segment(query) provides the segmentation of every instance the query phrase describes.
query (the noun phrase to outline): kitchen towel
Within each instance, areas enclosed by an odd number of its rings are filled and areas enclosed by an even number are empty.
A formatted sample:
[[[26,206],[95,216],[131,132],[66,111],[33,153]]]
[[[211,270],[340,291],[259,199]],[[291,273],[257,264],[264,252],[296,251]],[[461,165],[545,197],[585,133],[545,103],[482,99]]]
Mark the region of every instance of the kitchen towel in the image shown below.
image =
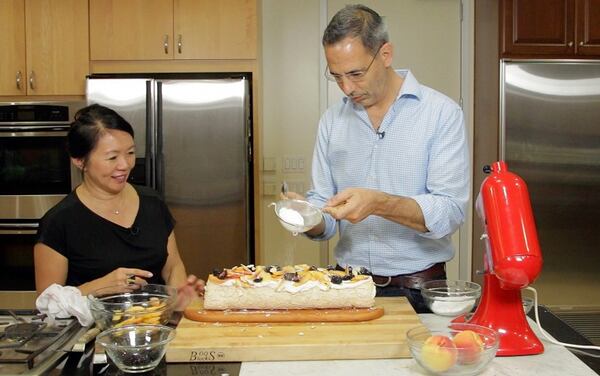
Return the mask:
[[[87,298],[82,296],[80,290],[72,286],[62,286],[58,284],[52,284],[36,299],[36,308],[42,313],[47,315],[50,320],[58,318],[67,318],[72,316],[76,317],[82,326],[90,326],[94,321],[93,317],[89,308]]]

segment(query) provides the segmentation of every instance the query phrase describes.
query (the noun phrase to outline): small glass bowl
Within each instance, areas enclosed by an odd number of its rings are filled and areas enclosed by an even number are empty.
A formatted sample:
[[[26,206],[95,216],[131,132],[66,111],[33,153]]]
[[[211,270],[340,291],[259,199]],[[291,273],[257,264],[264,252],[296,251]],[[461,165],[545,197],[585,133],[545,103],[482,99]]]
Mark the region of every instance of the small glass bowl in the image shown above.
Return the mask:
[[[475,375],[484,370],[495,356],[499,345],[499,336],[497,332],[489,328],[477,325],[464,323],[451,323],[446,326],[437,327],[430,329],[424,326],[420,326],[410,329],[406,334],[410,352],[418,364],[433,375],[464,376]],[[458,333],[469,330],[472,336],[478,336],[481,341],[480,345],[473,340],[459,340],[455,337]],[[436,337],[428,340],[432,336]],[[466,336],[471,339],[474,337]]]
[[[89,307],[97,327],[102,330],[115,326],[123,326],[133,324],[167,324],[175,307],[177,291],[174,287],[155,284],[148,284],[143,286],[116,286],[99,289],[88,295]]]
[[[457,280],[434,280],[425,282],[421,286],[421,293],[428,308],[437,315],[455,317],[470,312],[477,302],[481,294],[481,286],[473,282]]]
[[[103,346],[107,355],[121,371],[132,373],[138,373],[150,371],[158,365],[165,354],[168,343],[174,339],[175,335],[175,329],[167,326],[159,325],[129,325],[121,327],[114,327],[104,331],[97,336],[96,342]]]
[[[307,231],[319,224],[322,219],[322,213],[320,209],[307,201],[291,199],[284,199],[271,204],[268,206],[273,206],[275,213],[283,227],[289,231],[295,233],[302,233]],[[282,214],[286,209],[296,213],[302,218],[302,223],[293,221],[288,218],[284,218]]]

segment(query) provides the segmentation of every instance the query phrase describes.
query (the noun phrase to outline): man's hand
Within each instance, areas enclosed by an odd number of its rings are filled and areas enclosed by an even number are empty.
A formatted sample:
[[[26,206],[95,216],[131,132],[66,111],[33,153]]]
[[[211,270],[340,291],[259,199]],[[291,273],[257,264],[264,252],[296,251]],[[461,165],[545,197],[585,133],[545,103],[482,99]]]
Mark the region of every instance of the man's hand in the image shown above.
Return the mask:
[[[308,235],[313,236],[319,236],[324,232],[325,228],[325,223],[322,217],[321,220],[317,225],[310,229],[304,232]],[[305,197],[298,193],[290,191],[286,192],[286,194],[280,193],[280,199],[285,200],[283,199],[297,200],[306,201]]]
[[[299,200],[306,201],[306,198],[300,194],[295,192],[289,191],[284,194],[285,193],[280,193],[280,199],[284,199]]]
[[[420,207],[414,199],[406,197],[391,195],[384,192],[362,188],[348,188],[332,197],[326,204],[322,211],[331,214],[336,220],[346,220],[354,224],[360,222],[370,215],[376,215],[405,226],[420,232],[428,232],[423,214]]]
[[[375,214],[376,209],[386,200],[386,196],[381,192],[369,189],[361,188],[348,188],[329,199],[322,211],[332,215],[336,220],[347,220],[352,223],[357,223],[363,220],[370,215]]]

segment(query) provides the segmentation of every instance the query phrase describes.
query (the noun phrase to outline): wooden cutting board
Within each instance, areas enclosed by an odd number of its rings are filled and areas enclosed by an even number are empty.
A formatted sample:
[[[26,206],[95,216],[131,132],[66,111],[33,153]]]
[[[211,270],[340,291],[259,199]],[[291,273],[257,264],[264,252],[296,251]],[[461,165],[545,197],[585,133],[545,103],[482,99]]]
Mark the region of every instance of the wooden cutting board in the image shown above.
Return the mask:
[[[187,308],[183,314],[188,320],[203,322],[211,322],[256,323],[266,323],[315,322],[340,322],[363,321],[373,320],[382,316],[384,312],[383,307],[362,308],[328,309],[303,309],[281,310],[207,310],[195,308]]]
[[[302,322],[280,323],[242,323],[200,322],[190,320],[184,317],[179,323],[176,336],[167,349],[166,358],[167,362],[219,362],[242,361],[306,360],[410,358],[405,335],[407,330],[421,323],[413,308],[404,297],[391,297],[389,298],[376,298],[376,307],[382,307],[384,312],[383,316],[374,320],[358,322]]]

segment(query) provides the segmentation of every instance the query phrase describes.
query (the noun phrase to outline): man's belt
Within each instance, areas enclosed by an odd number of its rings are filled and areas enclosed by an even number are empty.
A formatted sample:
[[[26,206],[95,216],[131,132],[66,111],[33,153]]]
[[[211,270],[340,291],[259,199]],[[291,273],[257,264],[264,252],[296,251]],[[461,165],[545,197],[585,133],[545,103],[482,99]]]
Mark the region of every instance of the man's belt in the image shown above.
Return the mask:
[[[445,278],[445,263],[437,263],[429,268],[419,272],[394,276],[385,276],[371,275],[376,286],[381,287],[386,287],[390,286],[395,287],[400,287],[414,289],[419,289],[422,284],[427,281],[437,279]],[[335,267],[339,270],[345,270],[339,265]]]

